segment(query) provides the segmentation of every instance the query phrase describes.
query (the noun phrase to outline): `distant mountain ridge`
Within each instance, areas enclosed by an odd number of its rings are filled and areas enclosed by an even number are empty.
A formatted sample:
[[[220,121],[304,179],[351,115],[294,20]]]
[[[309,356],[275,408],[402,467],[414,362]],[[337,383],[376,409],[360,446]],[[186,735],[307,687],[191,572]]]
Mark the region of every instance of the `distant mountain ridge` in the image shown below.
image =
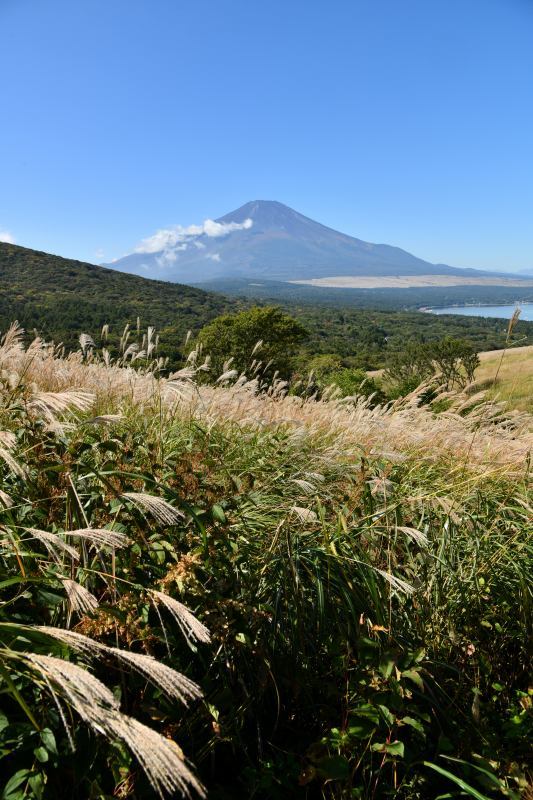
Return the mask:
[[[276,280],[310,279],[334,276],[444,275],[484,275],[482,271],[429,263],[400,248],[385,244],[372,244],[327,227],[276,201],[255,200],[211,222],[212,229],[195,234],[186,229],[161,231],[148,242],[144,252],[135,252],[105,266],[143,276],[185,283],[197,283],[222,277],[256,278]],[[154,250],[159,240],[165,244]]]

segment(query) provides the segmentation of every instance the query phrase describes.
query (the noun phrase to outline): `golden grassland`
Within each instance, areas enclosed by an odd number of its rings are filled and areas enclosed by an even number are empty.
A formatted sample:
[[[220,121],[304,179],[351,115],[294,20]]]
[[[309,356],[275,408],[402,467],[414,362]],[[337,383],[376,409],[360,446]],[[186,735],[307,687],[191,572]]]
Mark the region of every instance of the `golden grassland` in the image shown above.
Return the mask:
[[[502,401],[510,408],[533,413],[533,346],[511,348],[506,351],[485,352],[480,354],[480,365],[475,374],[476,382],[482,385],[486,384],[488,388],[487,397],[498,401]],[[496,375],[496,381],[491,385]]]
[[[524,346],[483,352],[479,353],[480,364],[475,373],[475,383],[472,388],[485,391],[484,399],[491,401],[504,403],[506,409],[533,414],[533,346]],[[386,370],[381,369],[367,372],[370,377],[381,378]]]
[[[322,278],[289,281],[289,283],[336,288],[402,288],[425,287],[472,286],[533,287],[533,281],[526,279],[522,279],[494,277],[477,277],[454,275],[406,275],[384,276],[333,276]]]
[[[195,379],[205,369],[207,361],[200,365],[200,353],[192,350],[188,366],[166,378],[156,377],[155,373],[109,363],[91,352],[89,357],[81,351],[60,357],[54,347],[37,338],[26,350],[22,347],[19,330],[13,327],[5,338],[0,361],[3,370],[24,377],[24,382],[35,390],[33,402],[46,409],[59,396],[59,407],[80,396],[87,399],[80,405],[97,415],[121,413],[128,407],[152,411],[159,403],[172,415],[197,418],[210,424],[229,421],[248,426],[290,429],[296,436],[318,433],[330,436],[333,449],[343,454],[363,445],[373,452],[390,451],[431,454],[436,458],[452,456],[457,465],[468,461],[468,466],[493,465],[512,468],[521,464],[533,445],[531,415],[515,413],[511,419],[502,412],[501,406],[483,402],[485,395],[471,390],[468,395],[443,393],[448,409],[437,415],[420,405],[417,391],[389,406],[372,408],[364,397],[322,401],[287,395],[285,382],[277,381],[265,391],[259,391],[259,381],[231,371],[219,377],[215,385],[199,385]]]

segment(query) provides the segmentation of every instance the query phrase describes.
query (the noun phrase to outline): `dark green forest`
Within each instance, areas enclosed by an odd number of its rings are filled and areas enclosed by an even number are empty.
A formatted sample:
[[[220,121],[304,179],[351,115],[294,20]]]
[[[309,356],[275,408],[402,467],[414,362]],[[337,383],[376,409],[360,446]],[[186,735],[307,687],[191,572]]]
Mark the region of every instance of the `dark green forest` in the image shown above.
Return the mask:
[[[144,323],[156,326],[167,346],[180,346],[188,330],[198,330],[217,315],[244,307],[242,301],[233,300],[187,286],[149,280],[93,265],[0,242],[0,315],[3,329],[15,318],[31,334],[34,328],[45,338],[77,347],[77,338],[82,331],[95,335],[105,323],[118,335],[127,323],[133,323],[140,316]]]

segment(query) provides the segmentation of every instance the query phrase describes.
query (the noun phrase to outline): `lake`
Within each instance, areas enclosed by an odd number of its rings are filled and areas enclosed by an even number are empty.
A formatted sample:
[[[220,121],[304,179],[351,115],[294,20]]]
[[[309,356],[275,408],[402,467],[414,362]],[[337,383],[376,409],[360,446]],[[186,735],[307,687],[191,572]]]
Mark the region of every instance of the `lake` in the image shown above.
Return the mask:
[[[500,305],[490,306],[456,306],[441,308],[428,309],[429,313],[439,314],[449,314],[469,316],[489,317],[510,319],[515,310],[516,305]],[[520,321],[533,321],[533,303],[525,303],[520,306],[521,310]]]

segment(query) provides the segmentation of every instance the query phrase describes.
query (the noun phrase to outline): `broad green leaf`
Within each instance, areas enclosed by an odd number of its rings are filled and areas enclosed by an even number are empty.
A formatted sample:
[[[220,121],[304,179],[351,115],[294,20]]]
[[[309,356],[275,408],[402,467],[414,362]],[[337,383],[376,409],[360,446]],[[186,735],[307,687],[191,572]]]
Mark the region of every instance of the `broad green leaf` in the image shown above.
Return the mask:
[[[49,758],[49,754],[46,748],[42,746],[38,746],[40,747],[35,748],[33,752],[37,760],[41,763],[46,763]]]
[[[423,735],[425,735],[425,731],[424,727],[420,721],[409,716],[406,716],[401,719],[402,724],[408,725]]]
[[[379,742],[372,744],[371,750],[377,752],[384,752],[390,755],[402,757],[404,756],[404,746],[403,742],[399,741],[389,743],[385,742],[379,743]]]
[[[492,800],[483,794],[460,778],[441,767],[431,762],[423,761],[423,765],[430,768],[453,782],[469,795],[479,800]]]
[[[14,774],[7,782],[2,793],[1,800],[20,800],[23,796],[22,786],[31,775],[31,770],[27,769],[21,769]]]
[[[401,678],[406,678],[413,682],[420,689],[424,692],[424,683],[422,678],[417,670],[411,669],[405,671],[401,673]]]

